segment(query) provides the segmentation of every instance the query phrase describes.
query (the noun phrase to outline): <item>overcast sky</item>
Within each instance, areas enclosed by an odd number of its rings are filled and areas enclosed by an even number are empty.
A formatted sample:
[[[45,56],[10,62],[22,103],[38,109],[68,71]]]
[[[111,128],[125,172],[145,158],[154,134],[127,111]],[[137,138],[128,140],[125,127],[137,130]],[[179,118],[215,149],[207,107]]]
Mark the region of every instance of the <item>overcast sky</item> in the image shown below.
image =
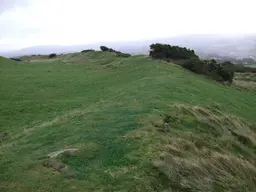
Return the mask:
[[[255,10],[256,4],[255,0],[71,0],[0,0],[0,51],[15,49],[37,45],[64,45],[83,44],[104,41],[116,41],[146,39],[160,37],[169,37],[174,35],[198,33],[202,34],[213,33],[256,33],[255,14]]]

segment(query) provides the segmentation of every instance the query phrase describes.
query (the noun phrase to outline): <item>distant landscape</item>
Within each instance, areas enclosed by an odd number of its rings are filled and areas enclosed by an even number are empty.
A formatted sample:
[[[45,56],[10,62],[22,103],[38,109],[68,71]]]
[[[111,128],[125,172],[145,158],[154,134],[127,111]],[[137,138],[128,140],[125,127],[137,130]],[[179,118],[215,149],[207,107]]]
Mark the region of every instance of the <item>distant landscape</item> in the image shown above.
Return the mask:
[[[99,47],[103,44],[118,50],[122,52],[133,54],[148,54],[149,50],[149,45],[156,42],[187,47],[195,50],[195,51],[200,57],[209,59],[213,58],[217,60],[232,60],[239,63],[241,59],[252,59],[255,64],[256,56],[256,35],[230,35],[232,36],[224,35],[184,35],[182,36],[177,36],[169,38],[153,39],[137,41],[121,42],[104,42],[92,44],[83,45],[65,46],[52,45],[46,46],[39,46],[24,48],[24,49],[0,53],[0,55],[7,57],[17,57],[26,55],[49,54],[54,52],[59,54],[63,53],[67,53],[78,52],[84,49],[94,49],[99,50]],[[254,63],[246,62],[250,65]]]

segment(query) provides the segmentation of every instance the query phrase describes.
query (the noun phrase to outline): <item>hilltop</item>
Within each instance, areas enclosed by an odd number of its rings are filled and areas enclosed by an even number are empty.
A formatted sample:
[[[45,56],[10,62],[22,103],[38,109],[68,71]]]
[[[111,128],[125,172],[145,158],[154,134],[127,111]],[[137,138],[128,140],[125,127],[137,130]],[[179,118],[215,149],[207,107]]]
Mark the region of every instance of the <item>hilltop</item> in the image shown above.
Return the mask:
[[[1,143],[0,156],[0,191],[79,191],[224,191],[253,191],[256,187],[255,177],[256,173],[256,124],[255,120],[256,108],[256,97],[255,90],[249,90],[239,89],[234,86],[227,86],[201,75],[195,74],[174,63],[152,59],[148,56],[140,55],[128,57],[118,57],[116,53],[95,51],[84,53],[74,53],[59,55],[53,59],[42,57],[30,57],[22,58],[30,62],[17,62],[0,58],[0,109],[0,139]],[[50,159],[47,155],[64,149],[77,149]],[[246,81],[243,75],[238,75],[236,81]],[[254,80],[255,75],[249,78]]]

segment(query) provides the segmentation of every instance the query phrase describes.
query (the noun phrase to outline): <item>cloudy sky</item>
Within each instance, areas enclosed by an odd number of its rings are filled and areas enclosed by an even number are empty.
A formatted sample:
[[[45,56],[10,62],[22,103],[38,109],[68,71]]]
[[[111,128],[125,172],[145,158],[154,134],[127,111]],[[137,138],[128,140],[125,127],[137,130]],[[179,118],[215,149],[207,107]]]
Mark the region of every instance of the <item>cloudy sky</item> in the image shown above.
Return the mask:
[[[205,34],[210,33],[234,34],[239,33],[256,33],[255,16],[255,10],[256,4],[255,0],[71,0],[0,0],[0,51],[9,50],[38,45],[64,45],[83,44],[104,41],[120,41],[146,39],[160,37],[169,37],[175,35],[184,34],[201,33]]]

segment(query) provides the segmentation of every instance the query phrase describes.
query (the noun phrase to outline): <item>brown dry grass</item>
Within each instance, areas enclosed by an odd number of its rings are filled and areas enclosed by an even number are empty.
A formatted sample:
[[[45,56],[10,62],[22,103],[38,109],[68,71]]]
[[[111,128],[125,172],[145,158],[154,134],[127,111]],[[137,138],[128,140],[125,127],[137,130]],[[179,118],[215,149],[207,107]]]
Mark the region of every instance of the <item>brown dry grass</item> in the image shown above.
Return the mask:
[[[40,62],[52,62],[57,61],[60,59],[58,58],[54,58],[50,59],[46,58],[43,58],[39,59],[32,59],[28,61],[35,63]]]
[[[206,108],[198,106],[192,106],[181,104],[170,105],[170,109],[163,117],[152,116],[148,118],[150,123],[146,124],[142,129],[134,131],[129,137],[139,139],[142,144],[144,150],[147,145],[145,154],[147,154],[146,159],[153,155],[152,163],[157,172],[164,175],[165,184],[168,183],[165,187],[165,191],[253,191],[256,187],[256,138],[255,125],[252,125],[237,117],[229,114],[222,113],[218,108],[218,106]],[[166,122],[169,126],[169,130],[166,130]],[[154,140],[158,140],[158,142],[151,142]],[[133,158],[137,155],[133,153]]]
[[[233,83],[235,87],[247,90],[254,90],[255,92],[256,88],[256,74],[254,73],[235,73],[235,77],[234,78]]]
[[[256,82],[250,81],[235,80],[233,81],[235,82],[233,82],[236,87],[242,88],[248,90],[256,90]]]

